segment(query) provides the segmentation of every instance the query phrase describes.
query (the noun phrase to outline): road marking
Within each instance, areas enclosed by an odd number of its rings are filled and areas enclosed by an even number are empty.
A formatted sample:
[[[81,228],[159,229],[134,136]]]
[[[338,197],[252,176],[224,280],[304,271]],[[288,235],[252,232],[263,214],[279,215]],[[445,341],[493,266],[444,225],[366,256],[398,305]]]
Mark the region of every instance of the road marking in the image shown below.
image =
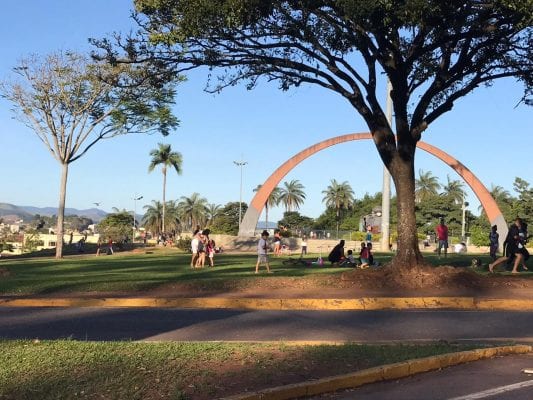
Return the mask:
[[[447,400],[470,400],[481,399],[499,394],[516,390],[531,386],[533,386],[533,380],[521,382],[514,384],[491,389],[480,392],[458,397],[455,397]]]

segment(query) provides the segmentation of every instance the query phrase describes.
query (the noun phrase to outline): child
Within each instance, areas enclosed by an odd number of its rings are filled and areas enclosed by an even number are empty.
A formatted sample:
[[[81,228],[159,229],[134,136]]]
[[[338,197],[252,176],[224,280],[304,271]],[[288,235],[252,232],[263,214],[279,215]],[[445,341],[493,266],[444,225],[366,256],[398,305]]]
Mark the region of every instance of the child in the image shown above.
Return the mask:
[[[210,267],[214,267],[214,260],[215,248],[215,244],[214,240],[209,240],[208,243],[207,247],[207,251],[209,259],[209,265]]]
[[[494,262],[496,259],[496,254],[498,250],[499,244],[499,235],[497,232],[497,225],[493,225],[491,229],[491,231],[489,235],[490,247],[490,256]]]
[[[256,265],[255,273],[257,274],[259,271],[259,267],[261,263],[265,263],[267,269],[267,273],[271,273],[267,255],[267,250],[268,246],[267,239],[269,235],[269,233],[265,230],[261,233],[261,237],[258,243],[257,249],[258,251],[258,257]]]
[[[356,262],[353,255],[353,251],[352,250],[348,250],[347,252],[347,256],[339,265],[341,266],[352,267],[356,266]]]
[[[362,243],[360,255],[360,259],[361,263],[360,268],[364,269],[369,267],[371,264],[370,258],[371,256],[371,251],[370,253],[371,247],[371,243],[368,243],[368,247],[367,245],[366,247],[364,243]]]

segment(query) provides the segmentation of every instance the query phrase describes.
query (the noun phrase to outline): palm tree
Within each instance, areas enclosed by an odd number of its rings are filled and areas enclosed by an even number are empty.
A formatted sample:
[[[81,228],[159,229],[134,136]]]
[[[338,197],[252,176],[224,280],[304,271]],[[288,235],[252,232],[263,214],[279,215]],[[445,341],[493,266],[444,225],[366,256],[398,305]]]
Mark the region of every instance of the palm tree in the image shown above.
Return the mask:
[[[441,186],[438,181],[437,177],[433,176],[430,171],[426,172],[420,169],[419,172],[419,178],[415,180],[415,200],[419,203],[425,201],[431,197],[438,194],[438,190],[442,187]]]
[[[276,206],[279,204],[280,200],[281,191],[279,187],[276,186],[272,191],[267,199],[267,200],[264,205],[265,209],[265,217],[266,229],[268,229],[268,214],[269,208]],[[257,192],[258,192],[262,186],[263,185],[257,185],[257,187],[252,191]]]
[[[280,189],[279,202],[283,204],[288,212],[293,210],[299,209],[300,205],[305,201],[306,196],[304,192],[304,186],[297,180],[292,180],[289,182],[284,182],[284,187]]]
[[[464,190],[464,185],[461,181],[457,180],[451,180],[448,174],[447,176],[447,184],[442,186],[443,191],[443,195],[448,197],[456,204],[462,204],[465,194]]]
[[[502,186],[491,184],[490,194],[494,199],[502,212],[506,218],[507,218],[510,213],[511,209],[512,199],[510,192],[504,189]],[[483,206],[481,205],[477,208],[481,211],[483,211]]]
[[[161,231],[163,217],[162,214],[163,206],[161,202],[152,199],[152,205],[145,205],[143,208],[145,209],[145,213],[142,219],[142,223],[145,228],[150,231],[158,235]]]
[[[222,206],[217,204],[211,203],[207,205],[207,214],[206,216],[208,220],[209,225],[213,224],[215,220],[215,219],[220,213],[222,209]]]
[[[162,166],[163,179],[162,218],[162,231],[165,232],[165,217],[166,199],[165,201],[166,193],[166,176],[168,167],[172,167],[180,176],[182,172],[182,155],[178,152],[172,152],[170,144],[164,144],[158,143],[159,148],[150,151],[150,155],[152,158],[147,171],[152,172],[155,168],[155,167],[161,164]]]
[[[200,194],[195,192],[190,197],[182,196],[179,201],[177,205],[181,219],[184,221],[186,226],[190,229],[197,225],[201,225],[205,224],[207,215],[207,199],[200,196]]]
[[[174,231],[177,232],[181,231],[180,210],[179,211],[178,201],[174,200],[166,201],[165,210],[164,225],[166,228],[166,232]]]
[[[353,190],[347,181],[340,183],[337,182],[336,179],[332,179],[330,184],[327,189],[321,192],[325,195],[322,201],[330,208],[335,208],[336,212],[337,234],[338,238],[339,225],[340,221],[340,209],[346,209],[353,205],[354,199],[354,192]]]

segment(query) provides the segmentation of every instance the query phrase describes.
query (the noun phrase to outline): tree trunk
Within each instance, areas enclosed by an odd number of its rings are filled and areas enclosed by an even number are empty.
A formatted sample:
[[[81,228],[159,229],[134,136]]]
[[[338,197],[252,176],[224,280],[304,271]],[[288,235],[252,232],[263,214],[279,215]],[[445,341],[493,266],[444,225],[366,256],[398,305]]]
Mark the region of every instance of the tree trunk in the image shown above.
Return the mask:
[[[166,167],[163,167],[162,171],[163,173],[163,195],[162,214],[162,233],[165,233],[165,218],[166,198]]]
[[[415,195],[414,154],[414,148],[411,154],[396,154],[391,161],[389,169],[396,188],[398,224],[397,231],[398,235],[397,252],[393,260],[393,266],[400,268],[414,268],[423,263],[423,258],[419,249],[415,211]]]
[[[66,191],[68,172],[68,163],[63,163],[61,171],[60,194],[57,219],[57,224],[56,253],[55,257],[59,259],[63,257],[63,245],[64,223],[64,218],[66,195]]]
[[[339,238],[339,225],[340,221],[339,208],[337,208],[336,211],[336,235],[337,241]]]

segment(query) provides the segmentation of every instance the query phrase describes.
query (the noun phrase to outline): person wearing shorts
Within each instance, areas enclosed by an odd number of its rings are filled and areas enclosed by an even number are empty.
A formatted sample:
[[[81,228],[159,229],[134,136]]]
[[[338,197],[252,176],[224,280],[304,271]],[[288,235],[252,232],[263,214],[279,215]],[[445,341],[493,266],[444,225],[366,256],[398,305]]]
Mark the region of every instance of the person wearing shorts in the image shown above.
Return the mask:
[[[267,241],[269,234],[265,229],[262,233],[257,246],[258,256],[255,272],[257,274],[259,271],[259,267],[261,264],[265,264],[267,269],[267,273],[271,273],[267,253],[268,245]]]
[[[191,253],[192,251],[191,265],[190,263],[191,268],[196,268],[196,266],[198,258],[198,248],[200,237],[199,238],[199,233],[200,231],[198,229],[194,231],[192,240],[191,241]]]

